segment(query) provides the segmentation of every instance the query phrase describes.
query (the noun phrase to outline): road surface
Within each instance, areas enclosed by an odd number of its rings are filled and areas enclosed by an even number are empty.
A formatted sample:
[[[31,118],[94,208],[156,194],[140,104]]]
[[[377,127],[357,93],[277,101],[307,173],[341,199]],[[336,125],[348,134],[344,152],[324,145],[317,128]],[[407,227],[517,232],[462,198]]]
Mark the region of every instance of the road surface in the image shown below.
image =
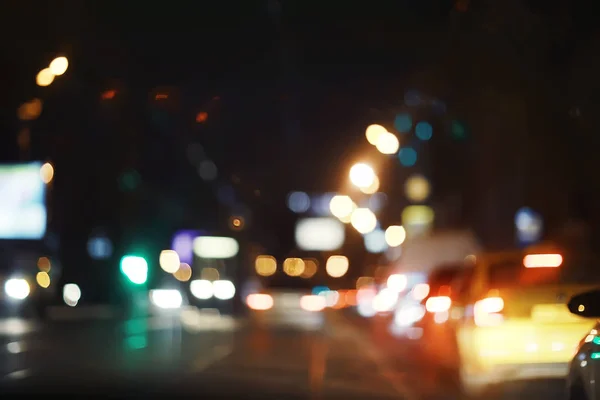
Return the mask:
[[[111,319],[63,319],[40,323],[16,319],[0,320],[0,391],[50,394],[61,393],[94,394],[101,390],[122,396],[154,394],[158,396],[185,394],[236,396],[254,398],[325,399],[329,398],[376,399],[458,399],[456,391],[432,380],[427,370],[401,350],[402,344],[381,340],[375,324],[352,321],[337,311],[305,317],[295,316],[286,321],[274,321],[262,318],[235,319],[187,310],[183,316],[158,316],[119,321]],[[493,388],[484,398],[561,399],[562,382],[527,382]]]

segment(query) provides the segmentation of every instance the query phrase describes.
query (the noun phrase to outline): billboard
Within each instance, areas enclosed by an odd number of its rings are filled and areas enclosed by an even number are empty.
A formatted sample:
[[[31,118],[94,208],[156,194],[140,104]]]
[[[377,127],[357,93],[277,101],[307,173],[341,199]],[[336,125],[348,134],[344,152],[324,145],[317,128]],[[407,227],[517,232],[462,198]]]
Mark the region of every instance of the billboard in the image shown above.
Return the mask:
[[[45,203],[45,194],[46,186],[40,175],[40,169],[43,163],[37,162],[20,164],[0,165],[0,239],[9,240],[39,240],[45,236],[47,221],[47,211]]]

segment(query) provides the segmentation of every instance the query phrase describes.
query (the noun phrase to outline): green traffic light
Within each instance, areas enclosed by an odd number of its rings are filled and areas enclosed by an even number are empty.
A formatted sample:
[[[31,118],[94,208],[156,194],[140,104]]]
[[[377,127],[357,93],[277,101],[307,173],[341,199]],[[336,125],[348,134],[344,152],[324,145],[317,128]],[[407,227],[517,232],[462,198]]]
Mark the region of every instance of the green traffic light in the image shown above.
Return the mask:
[[[148,262],[142,257],[129,255],[125,256],[121,259],[120,266],[121,272],[127,277],[129,281],[135,284],[139,285],[146,284],[148,277]]]

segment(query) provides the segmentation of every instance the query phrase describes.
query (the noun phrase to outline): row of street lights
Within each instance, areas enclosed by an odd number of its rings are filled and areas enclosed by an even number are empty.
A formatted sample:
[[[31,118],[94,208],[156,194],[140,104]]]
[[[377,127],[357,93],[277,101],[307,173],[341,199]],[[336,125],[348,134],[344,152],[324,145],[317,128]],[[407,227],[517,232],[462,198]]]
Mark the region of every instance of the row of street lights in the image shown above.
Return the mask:
[[[384,234],[387,247],[398,247],[405,241],[407,233],[403,225],[392,225],[383,232],[378,226],[377,217],[373,211],[368,208],[360,208],[348,195],[337,195],[332,198],[330,204],[330,212],[343,223],[350,223],[356,231],[366,237],[377,232]],[[376,172],[368,163],[357,163],[350,168],[348,177],[351,183],[363,193],[369,195],[373,194],[379,190],[379,179]],[[371,145],[375,146],[380,153],[386,155],[392,155],[398,153],[400,146],[398,138],[381,125],[373,124],[367,127],[365,134],[367,140]],[[429,181],[424,176],[416,174],[407,178],[404,185],[405,196],[413,203],[421,203],[428,198],[431,190]],[[412,207],[416,209],[420,207]]]

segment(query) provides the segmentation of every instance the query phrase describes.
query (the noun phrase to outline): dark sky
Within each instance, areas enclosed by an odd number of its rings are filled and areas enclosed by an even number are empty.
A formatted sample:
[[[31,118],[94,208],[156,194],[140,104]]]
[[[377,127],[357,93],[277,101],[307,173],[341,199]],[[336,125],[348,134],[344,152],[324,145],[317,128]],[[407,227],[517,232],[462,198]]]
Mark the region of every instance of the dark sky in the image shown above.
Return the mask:
[[[488,1],[385,1],[375,6],[360,2],[241,1],[189,3],[46,1],[7,2],[0,14],[1,53],[3,77],[0,100],[1,160],[19,159],[15,138],[22,126],[14,111],[24,101],[37,96],[45,102],[42,117],[28,125],[32,133],[32,158],[50,159],[57,165],[55,217],[50,226],[62,235],[69,248],[84,250],[87,231],[98,226],[109,227],[126,247],[141,231],[160,244],[178,227],[201,224],[215,231],[224,231],[231,209],[218,201],[216,193],[222,185],[232,186],[238,199],[253,212],[255,222],[251,233],[280,244],[275,251],[286,252],[291,247],[294,217],[285,207],[285,195],[291,190],[320,192],[336,190],[347,168],[364,150],[364,127],[375,120],[388,117],[402,104],[405,90],[418,89],[447,103],[450,116],[466,120],[474,132],[469,159],[474,168],[456,171],[456,184],[467,192],[465,204],[485,204],[467,212],[463,225],[480,224],[483,236],[512,238],[512,214],[522,204],[547,207],[550,220],[562,221],[572,213],[572,193],[581,193],[581,184],[571,182],[573,151],[565,155],[562,135],[573,128],[569,114],[574,102],[563,95],[569,91],[568,79],[578,45],[592,37],[589,2]],[[215,184],[205,184],[185,161],[185,148],[191,143],[200,143],[219,169],[221,179]],[[53,58],[64,53],[70,60],[69,71],[46,89],[35,86],[35,74]],[[141,172],[143,186],[137,194],[122,194],[115,183],[123,171],[132,168]],[[548,202],[549,182],[570,184],[563,199]],[[457,162],[447,158],[437,162],[437,170],[450,172]],[[101,94],[108,89],[117,91],[113,102],[102,101]],[[152,96],[169,92],[169,101],[157,106]],[[206,124],[195,123],[198,111],[209,112]],[[561,162],[554,162],[556,151],[562,152]],[[534,160],[526,148],[541,154]],[[522,157],[525,164],[511,162]]]

